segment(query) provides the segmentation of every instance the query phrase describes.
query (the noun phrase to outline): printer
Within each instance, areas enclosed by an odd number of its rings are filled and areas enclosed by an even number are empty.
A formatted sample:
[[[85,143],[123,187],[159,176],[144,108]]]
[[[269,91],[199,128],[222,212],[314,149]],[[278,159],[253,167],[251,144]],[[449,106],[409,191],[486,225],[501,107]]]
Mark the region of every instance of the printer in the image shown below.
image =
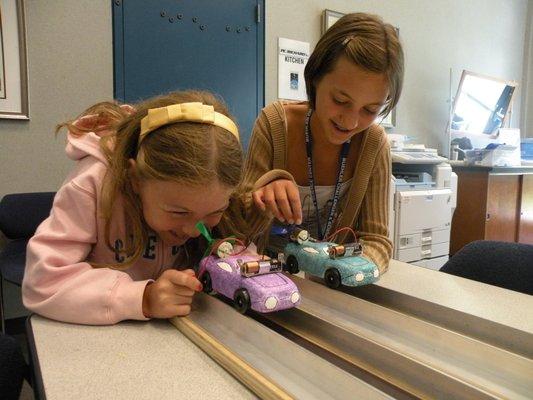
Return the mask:
[[[453,171],[447,159],[438,155],[436,149],[429,149],[422,145],[391,147],[392,163],[392,180],[390,197],[389,230],[394,247],[393,258],[408,263],[437,270],[445,264],[449,257],[450,236],[452,216],[456,206],[457,184],[457,176]]]

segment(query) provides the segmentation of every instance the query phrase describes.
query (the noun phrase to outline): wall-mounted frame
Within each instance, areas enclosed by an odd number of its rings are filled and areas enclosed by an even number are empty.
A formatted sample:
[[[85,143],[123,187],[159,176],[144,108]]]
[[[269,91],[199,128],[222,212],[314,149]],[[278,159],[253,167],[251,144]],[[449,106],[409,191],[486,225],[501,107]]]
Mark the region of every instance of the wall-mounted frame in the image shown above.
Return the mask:
[[[328,9],[324,9],[322,17],[322,35],[336,22],[343,16],[346,14]],[[378,117],[375,121],[384,127],[391,128],[396,127],[396,107],[384,118]],[[400,29],[396,28],[398,34]]]
[[[385,118],[381,119],[379,116],[377,120],[381,126],[389,128],[392,128],[396,126],[396,108],[394,108]]]
[[[0,0],[0,118],[27,120],[29,116],[28,89],[28,77],[25,20],[23,0]]]
[[[336,22],[345,14],[343,13],[338,12],[326,9],[325,9],[323,13],[322,24],[322,34],[323,34]]]

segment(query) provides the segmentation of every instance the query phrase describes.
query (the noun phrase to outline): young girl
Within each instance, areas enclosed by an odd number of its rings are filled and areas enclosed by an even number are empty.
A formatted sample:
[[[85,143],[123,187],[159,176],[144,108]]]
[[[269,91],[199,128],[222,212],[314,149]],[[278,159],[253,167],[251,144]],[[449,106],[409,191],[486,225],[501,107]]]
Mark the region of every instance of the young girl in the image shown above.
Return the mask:
[[[69,129],[66,152],[78,164],[56,195],[50,217],[42,223],[28,245],[27,262],[22,290],[25,307],[37,313],[61,321],[89,324],[111,324],[127,319],[165,318],[189,314],[193,294],[203,288],[195,276],[185,244],[201,234],[194,226],[200,221],[210,227],[216,226],[220,221],[240,180],[243,160],[237,127],[220,101],[208,93],[188,91],[154,98],[132,108],[111,103],[101,103],[88,109],[76,122],[59,125]]]
[[[247,190],[255,189],[253,196],[256,206],[268,211],[281,222],[301,224],[315,238],[324,239],[341,227],[351,227],[357,231],[363,246],[363,255],[372,260],[382,272],[386,271],[393,247],[388,237],[388,212],[391,163],[388,142],[383,128],[373,122],[378,118],[386,116],[399,101],[403,80],[403,53],[395,28],[373,15],[357,13],[344,16],[321,37],[304,70],[309,102],[276,102],[265,107],[257,120],[253,131],[246,163],[244,180]],[[339,242],[351,239],[344,235],[337,238]]]

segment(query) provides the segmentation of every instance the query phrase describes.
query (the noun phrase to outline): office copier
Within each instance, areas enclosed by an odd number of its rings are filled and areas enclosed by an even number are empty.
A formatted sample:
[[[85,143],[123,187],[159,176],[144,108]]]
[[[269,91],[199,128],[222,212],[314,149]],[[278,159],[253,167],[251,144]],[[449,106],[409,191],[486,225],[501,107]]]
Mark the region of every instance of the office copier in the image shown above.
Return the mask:
[[[451,225],[452,216],[456,206],[457,182],[457,175],[453,172],[446,158],[438,156],[435,149],[427,149],[423,146],[418,146],[413,148],[396,150],[392,147],[392,181],[390,199],[390,210],[389,225],[390,233],[394,246],[393,258],[402,261],[420,266],[438,270],[445,264],[449,257],[449,252]]]

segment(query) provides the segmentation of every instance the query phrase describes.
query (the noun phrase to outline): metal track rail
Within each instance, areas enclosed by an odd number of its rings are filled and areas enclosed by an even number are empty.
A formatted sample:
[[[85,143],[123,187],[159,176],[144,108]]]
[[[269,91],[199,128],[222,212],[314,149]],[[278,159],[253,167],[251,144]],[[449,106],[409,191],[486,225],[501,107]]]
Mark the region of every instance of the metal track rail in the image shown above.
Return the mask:
[[[296,344],[252,319],[237,312],[230,306],[208,295],[198,293],[195,297],[192,313],[184,320],[194,324],[196,329],[200,329],[204,337],[208,337],[207,341],[213,342],[232,353],[233,364],[240,364],[240,371],[247,368],[261,374],[267,383],[271,382],[274,389],[267,395],[252,384],[247,385],[262,397],[275,398],[324,399],[346,399],[350,398],[371,399],[391,399],[388,395]],[[180,325],[182,321],[178,318],[171,321],[197,344],[199,339],[192,338],[189,331]],[[247,381],[228,365],[223,365],[246,385]],[[200,346],[220,363],[220,358],[210,353],[208,348]],[[238,358],[236,363],[233,355]]]
[[[501,398],[518,399],[531,399],[533,391],[533,360],[528,357],[411,316],[326,287],[311,281],[293,277],[302,294],[302,302],[298,309],[264,315],[268,320],[295,334],[338,357],[370,373],[416,397],[424,398],[485,399]]]
[[[459,333],[464,335],[529,358],[533,358],[533,297],[528,295],[469,280],[391,260],[389,270],[377,283],[353,288],[343,286],[340,290],[352,295],[417,318]]]

